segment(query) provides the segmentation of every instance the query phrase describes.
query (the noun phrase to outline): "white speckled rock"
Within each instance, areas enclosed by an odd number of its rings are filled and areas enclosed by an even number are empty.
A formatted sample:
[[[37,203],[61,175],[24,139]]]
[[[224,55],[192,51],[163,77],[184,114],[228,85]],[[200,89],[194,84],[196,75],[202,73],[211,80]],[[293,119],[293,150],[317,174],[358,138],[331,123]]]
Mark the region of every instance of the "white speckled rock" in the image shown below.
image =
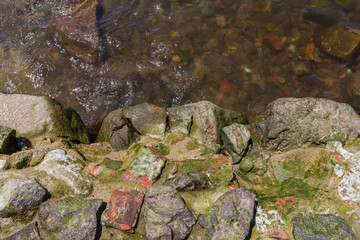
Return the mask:
[[[43,161],[36,167],[36,169],[44,171],[58,179],[63,180],[68,186],[72,188],[73,192],[78,195],[86,195],[90,194],[92,187],[91,181],[84,177],[81,173],[85,165],[81,160],[77,159],[73,156],[68,154],[62,149],[56,149],[46,154]]]
[[[0,159],[0,171],[6,170],[7,169],[9,165],[7,161],[2,159]]]

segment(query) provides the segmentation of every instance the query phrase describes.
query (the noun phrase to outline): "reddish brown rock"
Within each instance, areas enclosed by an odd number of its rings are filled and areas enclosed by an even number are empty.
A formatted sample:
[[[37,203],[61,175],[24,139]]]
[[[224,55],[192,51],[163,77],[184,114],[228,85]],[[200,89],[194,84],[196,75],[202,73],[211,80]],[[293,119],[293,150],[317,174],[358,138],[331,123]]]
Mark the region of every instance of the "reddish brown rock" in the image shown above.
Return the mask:
[[[144,196],[144,192],[135,190],[127,190],[123,191],[118,189],[113,192],[110,200],[101,218],[102,225],[109,226],[122,230],[129,230],[134,229],[136,224]]]
[[[266,46],[267,46],[271,49],[279,52],[285,49],[285,47],[282,41],[278,36],[271,34],[269,35],[268,35],[264,38],[264,42]]]

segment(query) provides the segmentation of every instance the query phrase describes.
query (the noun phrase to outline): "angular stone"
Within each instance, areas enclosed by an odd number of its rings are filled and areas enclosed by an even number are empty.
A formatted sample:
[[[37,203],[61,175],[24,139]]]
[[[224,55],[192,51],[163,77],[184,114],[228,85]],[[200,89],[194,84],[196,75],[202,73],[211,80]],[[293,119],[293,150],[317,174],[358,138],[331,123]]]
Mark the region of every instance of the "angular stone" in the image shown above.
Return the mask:
[[[197,172],[191,172],[189,171],[187,172],[179,175],[167,181],[164,185],[170,186],[179,191],[184,190],[201,190],[210,188],[215,184],[212,184],[210,180],[205,174]]]
[[[255,199],[255,195],[245,189],[239,188],[230,191],[221,196],[214,204],[210,211],[206,214],[198,216],[198,221],[208,234],[212,240],[222,239],[233,240],[239,240],[244,239],[248,236],[250,229],[250,224],[254,216]]]
[[[130,166],[124,177],[125,181],[136,181],[141,183],[146,186],[151,186],[154,182],[161,174],[162,170],[166,163],[166,159],[163,158],[155,153],[150,149],[146,147],[141,148],[133,161]]]
[[[28,225],[19,231],[12,235],[8,237],[3,239],[4,240],[41,240],[41,238],[39,232],[38,227],[36,222],[35,222]]]
[[[21,151],[13,154],[10,156],[9,161],[11,165],[11,168],[20,169],[24,168],[29,167],[33,155],[33,151],[31,150],[24,150],[26,151]]]
[[[250,132],[247,127],[241,124],[235,123],[233,124],[222,128],[221,134],[221,138],[224,144],[226,149],[232,157],[233,161],[233,163],[238,163],[241,159],[246,153],[250,139]]]
[[[101,199],[94,199],[68,198],[62,199],[64,200],[50,201],[40,206],[39,211],[40,226],[49,237],[44,239],[66,239],[89,240],[94,239],[99,233],[99,229],[98,227],[100,219],[98,219],[99,213],[103,204]]]
[[[269,157],[270,159],[270,154],[263,149],[257,144],[253,144],[251,149],[249,153],[242,159],[239,165],[235,166],[234,170],[237,172],[240,170],[240,172],[252,172],[258,175],[264,175],[264,174],[267,170],[267,164]]]
[[[185,239],[191,231],[192,227],[195,223],[195,219],[194,217],[185,204],[184,201],[176,190],[168,186],[155,186],[147,188],[145,199],[144,213],[146,233],[146,238],[150,240],[161,239],[167,240],[168,239]]]
[[[321,239],[328,240],[355,240],[357,239],[353,230],[343,218],[336,216],[332,214],[318,214],[306,212],[297,214],[291,221],[293,228],[293,233],[295,240]]]
[[[60,149],[56,149],[46,154],[43,160],[36,168],[36,169],[44,171],[48,174],[56,178],[64,181],[68,186],[72,188],[73,192],[78,195],[89,195],[92,189],[92,185],[91,181],[86,178],[82,176],[81,172],[85,166],[81,160],[77,159],[71,155],[67,154],[64,150]]]
[[[203,144],[216,151],[219,150],[221,145],[220,132],[222,128],[233,123],[246,124],[248,119],[241,113],[221,108],[210,102],[206,101],[202,101],[200,102],[171,108],[167,108],[169,117],[170,129],[173,132],[178,131],[189,135],[196,141],[201,144]]]
[[[265,112],[252,126],[251,133],[253,141],[259,141],[264,148],[274,150],[284,151],[293,148],[297,148],[307,144],[317,144],[326,143],[330,141],[343,141],[354,138],[360,135],[360,118],[356,112],[347,104],[339,103],[326,99],[304,98],[280,98],[269,104]]]
[[[15,215],[20,215],[24,214],[28,211],[31,211],[37,209],[43,200],[46,194],[46,191],[35,179],[29,180],[10,179],[3,187],[3,189],[0,195],[0,217],[9,217]]]
[[[102,224],[106,226],[110,226],[122,230],[130,230],[135,228],[140,210],[143,200],[144,196],[144,192],[136,190],[127,190],[123,191],[119,189],[113,192],[110,200],[103,214],[102,215],[101,220]]]
[[[121,169],[122,165],[123,167],[123,162],[121,161],[116,161],[109,158],[105,157],[102,163],[102,165],[104,165],[108,168],[113,170],[117,170]]]
[[[10,166],[9,162],[7,160],[1,159],[0,160],[0,171],[2,171],[8,169]]]
[[[0,125],[0,153],[9,153],[15,151],[16,147],[16,130],[3,126]]]
[[[68,137],[72,140],[77,140],[85,143],[89,142],[88,136],[83,122],[78,114],[72,109],[64,106],[57,101],[46,97],[25,95],[13,94],[4,94],[0,93],[0,125],[4,125],[11,128],[16,129],[18,135],[29,138],[39,137],[46,135],[53,135],[65,137]]]
[[[271,164],[274,174],[276,181],[280,184],[284,181],[294,176],[294,175],[293,171],[289,170],[288,170],[283,167],[284,163],[280,161],[274,161],[276,162],[272,162]]]

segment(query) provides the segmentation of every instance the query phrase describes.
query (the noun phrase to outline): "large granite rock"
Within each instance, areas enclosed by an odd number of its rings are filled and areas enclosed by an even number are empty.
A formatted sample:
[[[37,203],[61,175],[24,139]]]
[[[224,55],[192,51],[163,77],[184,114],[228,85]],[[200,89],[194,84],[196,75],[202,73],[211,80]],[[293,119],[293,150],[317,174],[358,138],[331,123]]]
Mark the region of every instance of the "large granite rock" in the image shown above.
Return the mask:
[[[135,228],[140,210],[143,200],[144,196],[144,192],[136,190],[128,190],[124,191],[119,189],[113,192],[110,201],[101,217],[101,221],[103,225],[113,227],[122,230],[130,230]]]
[[[190,211],[185,204],[184,201],[176,190],[168,186],[155,186],[147,188],[144,206],[144,213],[146,233],[146,238],[150,240],[158,240],[185,239],[191,231],[192,227],[195,223],[195,219]]]
[[[140,135],[148,135],[154,138],[163,139],[165,134],[167,113],[165,109],[144,102],[143,104],[116,110],[110,113],[104,120],[96,140],[98,142],[109,142],[115,150],[120,150],[127,149],[134,141],[138,139]]]
[[[235,123],[230,125],[223,128],[222,127],[221,134],[221,138],[224,144],[226,149],[232,157],[233,161],[233,163],[238,163],[246,153],[247,151],[250,139],[250,132],[247,127],[241,124]]]
[[[214,204],[210,211],[206,214],[199,216],[198,221],[208,234],[212,240],[239,240],[244,239],[248,236],[250,229],[250,224],[254,217],[255,195],[245,189],[239,188],[228,192],[221,196]]]
[[[82,161],[67,153],[61,149],[57,149],[47,153],[44,158],[42,162],[35,168],[44,172],[58,179],[62,180],[72,189],[74,193],[78,195],[83,195],[85,196],[91,193],[92,185],[91,181],[82,175],[81,172],[85,166],[85,165]]]
[[[313,240],[317,239],[328,240],[355,240],[357,239],[353,230],[343,218],[336,216],[332,214],[320,214],[310,213],[304,212],[306,213],[300,213],[293,218],[291,222],[293,226],[293,233],[295,240]]]
[[[0,217],[9,217],[15,215],[20,215],[24,214],[28,211],[31,211],[37,209],[43,200],[46,195],[46,191],[35,179],[29,180],[10,179],[4,186],[0,195]]]
[[[170,186],[179,191],[186,190],[201,190],[210,188],[214,185],[206,175],[202,173],[197,172],[193,172],[187,171],[187,172],[180,174],[164,183],[164,185]]]
[[[266,111],[252,126],[252,139],[261,143],[264,148],[272,150],[277,150],[282,151],[303,146],[305,144],[317,144],[326,143],[330,141],[344,141],[349,139],[358,137],[360,133],[360,118],[356,112],[347,104],[339,103],[326,99],[304,98],[280,98],[269,104]]]
[[[124,177],[124,180],[129,181],[135,181],[139,182],[143,185],[147,186],[151,186],[155,181],[161,174],[162,170],[165,166],[166,162],[166,159],[162,157],[151,149],[146,147],[142,147],[139,151],[135,158],[131,164]]]
[[[16,150],[16,130],[4,126],[0,126],[0,153],[10,153]]]
[[[3,239],[4,240],[40,240],[42,239],[40,236],[37,224],[38,223],[34,222],[24,227],[24,228],[10,236]]]
[[[47,239],[61,239],[92,240],[99,236],[99,213],[103,204],[101,199],[90,199],[92,200],[77,198],[66,198],[66,199],[48,202],[40,206],[39,213],[40,225],[47,235]]]
[[[196,141],[201,144],[203,144],[216,151],[220,149],[221,145],[220,132],[222,128],[233,123],[246,124],[248,119],[241,113],[221,108],[210,102],[206,101],[202,101],[200,102],[166,109],[168,110],[170,128],[171,132],[181,132],[191,136]]]
[[[85,143],[89,142],[88,136],[83,122],[78,114],[72,109],[64,106],[55,100],[46,97],[14,94],[4,94],[0,93],[0,125],[16,129],[18,135],[29,138],[39,137],[46,135],[53,135],[65,137]]]

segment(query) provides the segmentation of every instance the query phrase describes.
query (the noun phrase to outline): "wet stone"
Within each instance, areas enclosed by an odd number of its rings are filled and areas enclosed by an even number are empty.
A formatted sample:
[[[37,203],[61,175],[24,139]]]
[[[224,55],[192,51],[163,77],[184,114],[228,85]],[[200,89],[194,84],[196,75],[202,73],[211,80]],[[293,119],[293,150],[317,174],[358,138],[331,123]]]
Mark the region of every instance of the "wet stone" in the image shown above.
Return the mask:
[[[37,224],[36,222],[35,222],[28,225],[19,231],[12,235],[8,237],[3,239],[4,240],[40,240],[42,239],[40,236]]]
[[[145,148],[141,148],[133,161],[130,166],[124,177],[125,181],[135,181],[139,182],[143,185],[147,186],[151,186],[160,175],[166,163],[165,159],[158,155],[148,148],[144,147]]]
[[[16,130],[3,126],[0,125],[0,153],[9,153],[15,150],[16,144]]]
[[[231,240],[239,240],[244,239],[248,236],[250,229],[250,224],[254,217],[255,195],[245,189],[239,188],[230,191],[221,196],[214,204],[210,211],[206,214],[200,215],[198,221],[205,230],[212,240],[224,239]]]
[[[102,213],[101,221],[103,225],[113,227],[122,230],[131,230],[135,228],[140,210],[143,200],[144,196],[144,192],[135,190],[115,190],[112,194],[111,198],[103,214]]]
[[[35,168],[39,170],[44,171],[48,174],[53,176],[58,179],[62,180],[72,189],[75,194],[80,195],[89,195],[92,189],[92,184],[90,180],[82,176],[81,172],[85,166],[83,162],[71,155],[67,154],[64,150],[60,149],[56,149],[46,154],[43,161]]]
[[[11,179],[4,185],[1,193],[0,194],[0,217],[9,217],[15,215],[20,215],[24,214],[28,211],[31,211],[37,209],[43,200],[46,194],[46,191],[35,179],[27,180]]]
[[[48,236],[43,239],[67,239],[88,240],[95,239],[99,233],[99,223],[100,219],[98,219],[99,213],[103,204],[101,199],[91,199],[91,200],[79,198],[66,198],[62,200],[50,201],[40,206],[39,211],[40,226]]]
[[[213,185],[210,180],[205,174],[196,172],[191,172],[189,171],[187,172],[179,175],[173,178],[168,180],[164,185],[170,186],[179,191],[186,190],[201,190],[211,188]]]
[[[221,134],[221,138],[227,150],[232,157],[233,161],[233,163],[238,163],[241,159],[246,153],[250,139],[250,132],[247,127],[241,124],[235,123],[233,124],[222,128]]]
[[[343,218],[336,216],[332,214],[319,214],[304,212],[306,213],[300,213],[293,218],[291,222],[293,227],[293,233],[295,240],[308,240],[314,239],[334,240],[332,239],[341,240],[356,240],[355,234],[353,230]]]
[[[168,186],[153,186],[148,188],[147,188],[144,205],[144,213],[146,233],[146,238],[150,240],[161,239],[167,240],[176,239],[185,239],[191,231],[192,227],[195,223],[195,218],[185,204],[184,201],[176,190]]]

